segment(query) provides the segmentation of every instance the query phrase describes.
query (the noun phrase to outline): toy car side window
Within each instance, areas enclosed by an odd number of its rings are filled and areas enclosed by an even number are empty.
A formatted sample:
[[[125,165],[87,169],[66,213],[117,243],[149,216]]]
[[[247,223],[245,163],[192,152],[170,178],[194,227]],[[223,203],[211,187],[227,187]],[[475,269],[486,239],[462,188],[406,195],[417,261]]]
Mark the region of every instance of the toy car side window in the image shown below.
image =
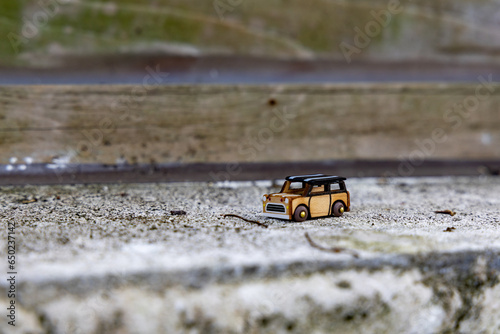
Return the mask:
[[[310,194],[315,194],[324,193],[325,191],[325,186],[323,185],[313,185],[311,189]]]
[[[331,186],[331,193],[338,193],[343,191],[342,187],[341,187],[340,183],[332,183]]]

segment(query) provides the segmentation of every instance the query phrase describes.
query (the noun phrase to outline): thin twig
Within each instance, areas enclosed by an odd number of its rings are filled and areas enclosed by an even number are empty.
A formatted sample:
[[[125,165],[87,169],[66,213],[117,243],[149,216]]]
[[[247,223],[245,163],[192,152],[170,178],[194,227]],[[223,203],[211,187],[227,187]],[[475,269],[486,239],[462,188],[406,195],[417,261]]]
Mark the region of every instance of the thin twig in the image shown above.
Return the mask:
[[[447,214],[453,216],[457,213],[450,210],[444,210],[442,211],[435,211],[436,214]]]
[[[324,247],[320,245],[313,241],[307,232],[306,231],[305,236],[310,245],[314,248],[324,251],[334,253],[347,253],[351,254],[351,255],[356,258],[360,258],[357,252],[344,248],[336,247],[330,248]]]
[[[256,224],[265,228],[268,228],[268,225],[262,223],[254,220],[250,220],[235,214],[224,214],[223,216],[224,218],[229,217],[233,217],[238,218],[250,223]]]
[[[26,199],[19,201],[21,204],[28,204],[33,203],[39,201],[35,198],[31,199]]]

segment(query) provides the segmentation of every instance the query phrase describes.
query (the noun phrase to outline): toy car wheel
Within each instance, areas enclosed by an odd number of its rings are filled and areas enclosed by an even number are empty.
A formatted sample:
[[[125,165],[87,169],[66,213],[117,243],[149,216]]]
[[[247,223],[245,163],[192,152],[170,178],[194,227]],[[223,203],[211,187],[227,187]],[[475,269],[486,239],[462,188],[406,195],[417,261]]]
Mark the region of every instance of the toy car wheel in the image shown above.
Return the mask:
[[[306,220],[308,217],[309,213],[307,207],[300,205],[302,206],[297,207],[294,214],[294,220],[298,222],[302,222]]]
[[[332,209],[333,214],[335,217],[339,217],[342,216],[345,210],[345,207],[343,203],[341,202],[335,202]]]

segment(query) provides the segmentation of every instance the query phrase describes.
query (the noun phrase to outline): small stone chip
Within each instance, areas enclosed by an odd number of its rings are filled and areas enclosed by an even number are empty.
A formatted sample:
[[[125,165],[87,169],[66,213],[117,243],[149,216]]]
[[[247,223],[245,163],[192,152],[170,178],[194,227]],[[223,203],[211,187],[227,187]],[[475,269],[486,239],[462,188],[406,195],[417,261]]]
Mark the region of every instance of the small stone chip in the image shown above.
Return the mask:
[[[185,211],[181,210],[174,210],[169,212],[171,213],[169,214],[174,215],[186,215],[187,213]]]

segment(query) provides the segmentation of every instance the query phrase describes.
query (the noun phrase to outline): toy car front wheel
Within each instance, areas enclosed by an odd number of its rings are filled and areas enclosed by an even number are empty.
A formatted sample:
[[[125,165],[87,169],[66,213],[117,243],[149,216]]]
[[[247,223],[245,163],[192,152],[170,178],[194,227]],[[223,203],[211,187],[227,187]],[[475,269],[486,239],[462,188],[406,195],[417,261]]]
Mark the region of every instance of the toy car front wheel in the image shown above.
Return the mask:
[[[302,205],[296,208],[296,209],[293,217],[295,221],[300,222],[301,222],[305,221],[308,217],[309,213],[307,207],[306,207]]]
[[[345,210],[345,207],[343,203],[341,202],[337,202],[333,204],[332,212],[335,217],[339,217],[342,216]]]

